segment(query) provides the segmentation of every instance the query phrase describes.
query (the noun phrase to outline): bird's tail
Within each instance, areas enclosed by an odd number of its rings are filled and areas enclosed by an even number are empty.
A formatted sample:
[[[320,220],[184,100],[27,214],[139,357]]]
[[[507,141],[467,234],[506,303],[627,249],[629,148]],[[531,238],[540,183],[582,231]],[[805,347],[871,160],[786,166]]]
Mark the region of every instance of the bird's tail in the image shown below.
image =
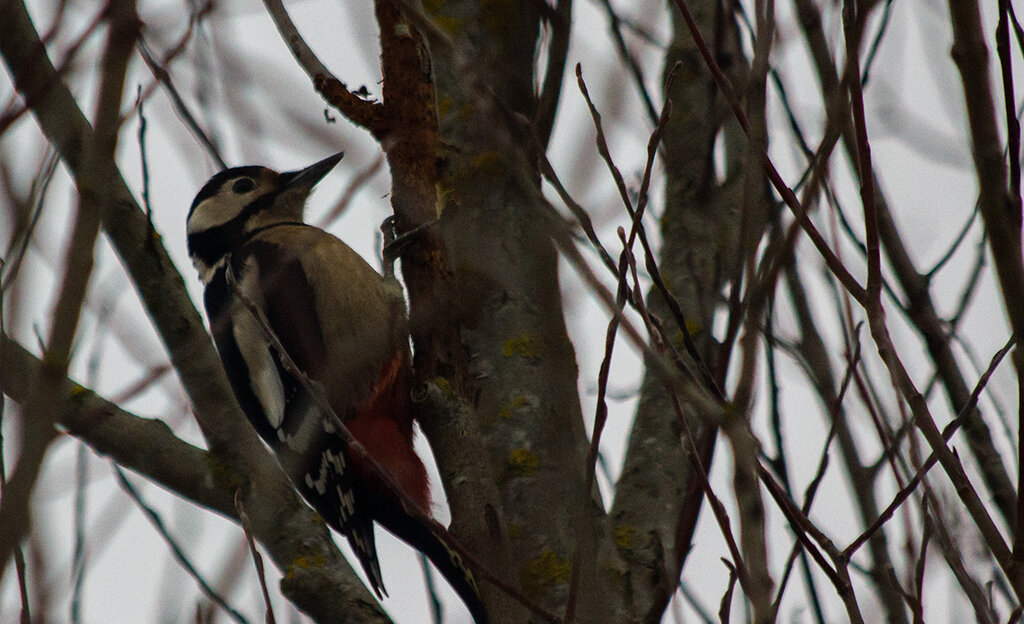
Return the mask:
[[[383,503],[388,509],[376,515],[376,520],[387,530],[424,554],[445,578],[467,606],[476,624],[487,624],[488,620],[487,611],[481,598],[474,574],[464,564],[460,555],[445,544],[425,523],[405,513],[397,503],[378,499],[378,503]]]

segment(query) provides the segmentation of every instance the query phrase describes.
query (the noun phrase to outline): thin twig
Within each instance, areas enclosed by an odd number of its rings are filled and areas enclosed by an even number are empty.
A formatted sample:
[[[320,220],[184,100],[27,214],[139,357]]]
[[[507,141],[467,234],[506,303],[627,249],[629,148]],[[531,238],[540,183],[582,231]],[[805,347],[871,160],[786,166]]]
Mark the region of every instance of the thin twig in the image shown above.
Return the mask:
[[[774,300],[768,305],[764,330],[766,369],[770,382],[770,420],[772,437],[775,444],[775,456],[767,460],[778,475],[788,495],[793,499],[793,490],[784,445],[781,407],[779,394],[780,386],[777,365],[776,340],[773,321],[775,313]],[[800,548],[798,539],[792,550],[779,583],[775,598],[772,602],[772,613],[777,614],[785,585],[798,555],[801,563],[801,570],[810,600],[812,610],[818,624],[824,624],[825,620],[820,598],[807,556],[806,552]],[[822,456],[827,457],[828,449],[834,436],[835,422],[834,420],[823,449]]]
[[[677,421],[683,434],[682,438],[687,451],[687,455],[694,469],[698,484],[707,498],[710,506],[733,559],[741,587],[749,591],[749,576],[740,550],[732,533],[731,524],[727,511],[711,487],[706,468],[702,461],[704,454],[700,451],[683,411],[679,396],[674,386],[667,379],[664,384],[667,392]],[[651,335],[652,341],[663,349],[668,342],[666,338],[651,330],[654,326],[647,309],[643,304],[642,298],[638,296],[637,307]],[[635,258],[632,253],[624,232],[620,230],[620,236],[627,262],[634,277],[634,290],[640,288],[636,276]],[[681,572],[682,558],[678,557],[676,563],[679,569],[675,571],[676,577]],[[685,552],[681,545],[677,540],[677,551]]]
[[[59,152],[49,147],[40,172],[33,179],[29,200],[30,217],[19,236],[12,239],[4,259],[1,274],[0,290],[5,291],[11,286],[18,274],[33,234],[41,216],[48,188],[60,160]],[[17,244],[17,251],[12,250]]]
[[[688,587],[687,583],[680,579],[677,589],[679,594],[682,598],[697,614],[703,624],[715,624],[715,621],[706,607],[700,603],[699,599]],[[674,624],[682,624],[686,621],[682,616],[681,602],[678,598],[672,602],[676,609],[673,615],[675,619]]]
[[[152,207],[150,199],[150,184],[149,167],[146,148],[146,140],[147,120],[144,113],[143,106],[142,89],[140,84],[137,88],[136,108],[138,112],[139,122],[137,136],[137,140],[140,152],[140,162],[142,181],[142,205],[148,220],[150,228],[153,229],[152,220]]]
[[[615,263],[601,241],[597,234],[592,221],[586,210],[575,201],[564,187],[547,156],[543,151],[538,150],[538,163],[541,175],[552,185],[561,200],[573,214],[587,238],[598,254],[602,262],[610,271],[615,272]]]
[[[867,85],[870,73],[876,59],[885,35],[891,22],[891,14],[892,0],[885,0],[885,5],[882,11],[882,15],[878,22],[877,31],[868,49],[863,69],[860,76],[860,82],[862,87]]]
[[[879,311],[881,308],[879,298],[881,290],[881,258],[879,242],[878,223],[873,180],[870,145],[867,132],[859,61],[861,30],[863,22],[856,5],[852,0],[844,0],[843,23],[847,62],[846,69],[846,85],[848,86],[857,146],[860,192],[863,208],[868,271],[866,293],[869,300],[878,302]]]
[[[1020,160],[1021,138],[1021,127],[1015,111],[1015,104],[1012,59],[1009,42],[1009,23],[1010,3],[1006,0],[999,0],[999,18],[996,30],[996,47],[1000,63],[1004,101],[1004,105],[1007,128],[1007,145],[1009,168],[1009,186],[1010,198],[1019,213],[1022,204],[1021,191],[1021,164]]]
[[[966,239],[967,234],[978,218],[980,213],[976,202],[974,209],[943,256],[924,274],[927,280],[931,280],[937,272],[941,270],[946,264],[952,258],[962,242]]]
[[[420,551],[417,556],[424,574],[425,587],[433,624],[443,624],[444,620],[444,607],[438,595],[435,583],[433,571],[428,558]]]
[[[189,110],[183,99],[175,87],[168,71],[157,62],[144,39],[140,38],[138,42],[138,48],[143,59],[156,79],[164,86],[178,115],[182,118],[191,134],[197,139],[204,148],[209,156],[215,160],[220,169],[226,169],[228,166],[214,142],[200,126],[198,122]]]
[[[588,106],[596,132],[595,140],[600,154],[605,162],[618,190],[619,194],[644,251],[645,266],[652,281],[668,307],[680,331],[686,351],[696,365],[699,378],[705,389],[720,401],[724,403],[724,394],[714,379],[707,365],[703,360],[690,332],[690,326],[678,300],[669,290],[662,277],[652,249],[648,241],[642,221],[634,218],[634,210],[630,196],[622,175],[611,156],[603,128],[602,117],[591,98],[582,74],[582,67],[577,63],[576,72],[579,88]],[[666,92],[679,66],[678,62],[669,74],[666,87]],[[668,117],[663,115],[659,124],[659,136],[663,134]],[[648,145],[648,163],[645,167],[646,173],[652,164],[650,139]]]
[[[604,355],[599,368],[597,383],[597,395],[593,428],[587,455],[585,491],[590,492],[593,486],[599,453],[600,439],[606,423],[608,411],[606,397],[610,366],[617,332],[619,325],[619,317],[614,315],[609,320],[606,332]],[[566,624],[570,624],[573,620],[579,580],[579,555],[574,555],[569,587],[569,597],[566,602],[566,610],[563,619]],[[616,301],[620,312],[623,310],[629,289],[626,272],[627,268],[625,249],[620,255],[619,268],[619,277]]]
[[[18,589],[20,601],[20,624],[32,624],[31,610],[28,593],[25,558],[20,543],[13,548],[13,556],[18,584]],[[3,433],[4,429],[3,425],[6,414],[4,397],[0,394],[0,499],[4,494],[5,485],[7,481],[5,457],[4,453],[5,443]],[[5,290],[0,288],[0,335],[5,335],[6,314],[5,316],[6,302],[4,296]],[[3,340],[0,344],[0,367],[5,366],[7,361],[5,351],[7,342]],[[6,263],[0,258],[0,274],[6,267]]]
[[[914,616],[914,624],[924,624],[923,612],[924,596],[924,579],[928,548],[929,543],[933,532],[933,525],[932,514],[928,512],[927,501],[925,501],[922,511],[924,522],[919,553],[914,575],[915,585],[914,603],[911,605]]]
[[[810,220],[804,207],[794,193],[786,184],[766,152],[762,163],[773,186],[793,213],[809,238],[821,255],[829,269],[856,300],[863,301],[866,292],[828,245],[824,238]],[[685,0],[673,0],[680,12],[698,49],[719,88],[725,96],[740,126],[746,134],[750,132],[749,123],[734,89],[710,51],[687,5]]]
[[[718,613],[719,621],[725,624],[730,621],[731,603],[735,585],[738,578],[735,566],[725,558],[721,558],[722,563],[725,565],[729,573],[729,578],[726,590],[723,594],[721,599]]]
[[[541,152],[545,151],[549,143],[554,125],[564,78],[571,29],[572,7],[572,0],[557,0],[555,7],[546,11],[552,35],[549,44],[544,76],[544,82],[537,100],[533,121],[531,125],[542,147]],[[536,0],[543,10],[547,8],[547,3],[542,0]]]
[[[653,125],[657,125],[659,116],[653,103],[653,99],[646,86],[642,70],[636,58],[628,48],[622,33],[622,26],[623,22],[609,0],[598,0],[608,17],[610,30],[615,47],[619,57],[629,70],[649,121]]]
[[[911,480],[901,489],[875,522],[863,532],[843,550],[844,555],[849,558],[877,531],[891,518],[895,511],[909,496],[916,488],[922,479],[938,460],[937,453],[933,451],[917,471]],[[1016,337],[1011,337],[1005,345],[993,356],[988,367],[978,381],[967,404],[961,409],[956,418],[951,421],[943,430],[942,436],[947,442],[959,428],[968,414],[975,409],[981,393],[987,385],[989,380],[1004,357],[1017,343]]]
[[[250,526],[249,518],[244,508],[244,504],[242,499],[241,490],[236,490],[234,501],[239,520],[244,534],[247,545],[255,566],[265,606],[265,624],[276,624],[274,613],[266,581],[263,560],[256,547]]]
[[[167,529],[160,515],[149,505],[145,501],[121,469],[116,463],[111,462],[111,466],[120,486],[145,515],[171,550],[171,554],[189,576],[193,578],[204,595],[223,609],[234,620],[240,624],[248,624],[247,619],[240,613],[226,602],[208,583],[191,562],[178,542]]]

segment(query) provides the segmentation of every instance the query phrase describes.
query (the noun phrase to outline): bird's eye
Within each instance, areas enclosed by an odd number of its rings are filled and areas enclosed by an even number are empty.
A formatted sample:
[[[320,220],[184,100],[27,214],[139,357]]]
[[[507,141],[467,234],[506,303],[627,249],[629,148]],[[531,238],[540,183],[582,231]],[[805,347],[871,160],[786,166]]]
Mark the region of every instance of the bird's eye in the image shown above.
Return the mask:
[[[255,187],[255,183],[253,179],[246,177],[236,180],[232,187],[232,191],[237,194],[244,194],[252,191]]]

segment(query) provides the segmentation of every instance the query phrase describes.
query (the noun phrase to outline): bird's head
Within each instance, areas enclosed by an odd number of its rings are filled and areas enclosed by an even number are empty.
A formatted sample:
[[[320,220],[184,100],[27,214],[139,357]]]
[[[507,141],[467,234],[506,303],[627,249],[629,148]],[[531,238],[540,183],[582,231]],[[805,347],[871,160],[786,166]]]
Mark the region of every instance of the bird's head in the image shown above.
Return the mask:
[[[301,170],[280,173],[261,166],[248,166],[226,169],[214,175],[201,189],[192,203],[187,220],[188,247],[190,256],[203,276],[231,250],[255,230],[277,223],[302,221],[305,201],[316,184],[341,160],[343,153],[338,153]]]

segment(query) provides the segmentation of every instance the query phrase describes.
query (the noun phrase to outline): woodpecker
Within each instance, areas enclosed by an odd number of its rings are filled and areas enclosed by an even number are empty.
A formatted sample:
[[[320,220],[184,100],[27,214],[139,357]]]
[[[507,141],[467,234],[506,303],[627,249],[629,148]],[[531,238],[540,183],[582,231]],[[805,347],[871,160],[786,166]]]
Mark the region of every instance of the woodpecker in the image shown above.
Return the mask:
[[[289,373],[250,306],[255,305],[297,368],[312,382],[351,433],[424,515],[431,511],[426,469],[413,449],[413,421],[410,410],[411,363],[404,298],[395,278],[384,278],[340,239],[303,221],[304,203],[315,185],[343,158],[340,152],[306,168],[282,174],[261,166],[234,167],[215,174],[196,195],[187,218],[188,252],[205,287],[204,302],[215,343],[237,400],[258,434],[273,451],[297,490],[330,526],[347,538],[377,597],[386,593],[375,547],[374,521],[426,555],[466,603],[478,624],[488,620],[473,577],[460,560],[422,521],[407,513],[397,493],[353,450],[297,377]]]

